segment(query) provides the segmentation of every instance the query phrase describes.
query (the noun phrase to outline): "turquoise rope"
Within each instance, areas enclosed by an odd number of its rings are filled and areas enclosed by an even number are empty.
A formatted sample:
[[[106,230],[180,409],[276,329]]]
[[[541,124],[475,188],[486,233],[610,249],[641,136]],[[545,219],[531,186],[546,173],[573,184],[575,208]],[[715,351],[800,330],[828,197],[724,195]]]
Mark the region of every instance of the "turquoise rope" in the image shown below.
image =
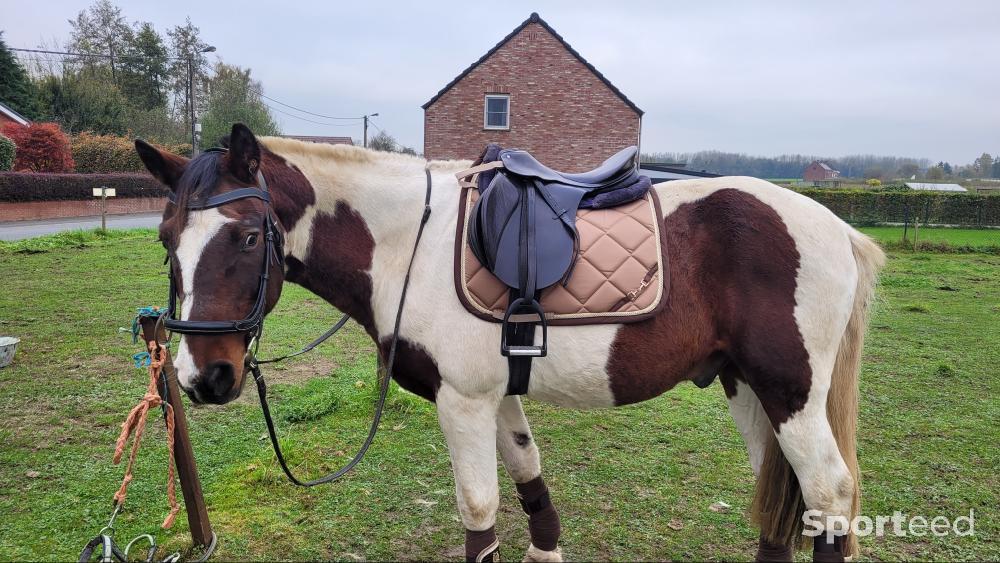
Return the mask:
[[[140,335],[142,331],[140,321],[143,318],[156,318],[166,313],[166,308],[151,306],[139,307],[131,325],[131,329],[119,329],[125,332],[131,332],[134,345],[138,343]],[[150,365],[151,360],[148,350],[132,355],[133,362],[136,368],[144,368]],[[165,345],[169,348],[169,342]]]

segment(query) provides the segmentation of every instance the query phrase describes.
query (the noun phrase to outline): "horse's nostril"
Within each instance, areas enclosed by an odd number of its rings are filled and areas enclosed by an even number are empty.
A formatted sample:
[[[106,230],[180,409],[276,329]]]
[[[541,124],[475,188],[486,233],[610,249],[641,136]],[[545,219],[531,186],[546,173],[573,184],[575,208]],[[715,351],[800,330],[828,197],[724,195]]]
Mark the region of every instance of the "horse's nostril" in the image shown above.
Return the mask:
[[[211,363],[208,367],[206,381],[211,392],[216,397],[226,397],[230,395],[235,382],[235,370],[231,362],[221,361]]]

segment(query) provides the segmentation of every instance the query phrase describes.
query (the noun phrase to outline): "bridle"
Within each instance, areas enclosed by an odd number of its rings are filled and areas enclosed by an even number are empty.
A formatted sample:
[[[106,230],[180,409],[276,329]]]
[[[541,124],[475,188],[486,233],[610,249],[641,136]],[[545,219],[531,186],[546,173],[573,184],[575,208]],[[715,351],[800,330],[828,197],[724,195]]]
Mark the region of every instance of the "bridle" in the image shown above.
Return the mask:
[[[229,321],[211,320],[179,320],[176,315],[176,303],[177,289],[173,269],[169,268],[169,294],[168,309],[162,324],[167,330],[182,334],[214,334],[247,333],[248,343],[255,344],[262,332],[266,306],[266,299],[271,266],[272,262],[279,266],[283,265],[283,243],[272,208],[270,193],[262,172],[258,169],[256,173],[257,186],[240,188],[201,200],[188,201],[184,208],[188,210],[202,210],[216,208],[232,202],[250,198],[259,199],[267,205],[264,221],[265,252],[261,268],[259,284],[254,304],[247,316],[240,320]],[[177,205],[176,197],[171,193],[168,199],[172,204]],[[205,152],[226,152],[226,149],[216,148]]]
[[[282,453],[267,399],[266,383],[260,368],[262,364],[273,363],[309,352],[341,329],[351,317],[345,314],[328,331],[299,351],[272,359],[261,360],[256,357],[257,347],[263,331],[267,290],[271,264],[283,266],[283,240],[276,221],[269,191],[263,175],[258,168],[256,174],[257,186],[240,188],[199,201],[188,201],[185,208],[189,210],[200,210],[213,208],[246,198],[261,199],[268,206],[264,221],[265,251],[256,300],[249,314],[244,319],[233,321],[201,320],[193,321],[176,319],[176,285],[172,269],[168,268],[170,291],[167,311],[159,318],[164,327],[172,333],[205,335],[243,333],[247,335],[247,350],[244,360],[244,368],[253,374],[270,440],[280,466],[287,477],[295,485],[309,487],[338,480],[362,460],[376,435],[387,395],[397,349],[404,305],[416,252],[431,213],[432,178],[429,169],[425,168],[426,184],[425,205],[403,283],[384,372],[380,373],[379,394],[367,437],[353,458],[341,468],[317,479],[302,481],[291,472]],[[228,152],[223,148],[214,148],[204,152]],[[168,200],[176,205],[176,200],[172,193]]]

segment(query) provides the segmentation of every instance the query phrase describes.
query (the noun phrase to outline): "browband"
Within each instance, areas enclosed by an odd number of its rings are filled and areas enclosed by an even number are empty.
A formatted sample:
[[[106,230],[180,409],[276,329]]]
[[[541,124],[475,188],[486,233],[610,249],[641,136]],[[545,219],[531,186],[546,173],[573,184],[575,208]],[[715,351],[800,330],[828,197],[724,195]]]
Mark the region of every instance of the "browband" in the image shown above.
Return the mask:
[[[201,201],[189,201],[186,208],[192,210],[198,210],[214,208],[236,200],[248,198],[257,198],[269,204],[271,201],[266,182],[261,172],[257,171],[257,177],[258,187],[251,187],[241,188],[213,196]],[[168,196],[168,201],[176,205],[176,196],[172,191]]]

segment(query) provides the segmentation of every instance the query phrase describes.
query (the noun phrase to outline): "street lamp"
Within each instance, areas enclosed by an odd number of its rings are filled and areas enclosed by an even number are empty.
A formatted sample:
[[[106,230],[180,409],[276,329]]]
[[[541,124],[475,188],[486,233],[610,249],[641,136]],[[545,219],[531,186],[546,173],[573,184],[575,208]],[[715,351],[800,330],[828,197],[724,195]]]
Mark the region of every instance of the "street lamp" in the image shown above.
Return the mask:
[[[368,146],[368,122],[370,117],[374,117],[379,116],[378,112],[366,115],[363,116],[364,126],[363,141],[363,145],[366,149]]]
[[[199,54],[215,52],[217,47],[211,46],[207,46],[196,52],[189,54],[187,58],[188,68],[188,96],[189,115],[191,131],[191,155],[193,159],[197,152],[197,139],[195,118],[195,105],[193,83],[193,59],[195,54]]]

